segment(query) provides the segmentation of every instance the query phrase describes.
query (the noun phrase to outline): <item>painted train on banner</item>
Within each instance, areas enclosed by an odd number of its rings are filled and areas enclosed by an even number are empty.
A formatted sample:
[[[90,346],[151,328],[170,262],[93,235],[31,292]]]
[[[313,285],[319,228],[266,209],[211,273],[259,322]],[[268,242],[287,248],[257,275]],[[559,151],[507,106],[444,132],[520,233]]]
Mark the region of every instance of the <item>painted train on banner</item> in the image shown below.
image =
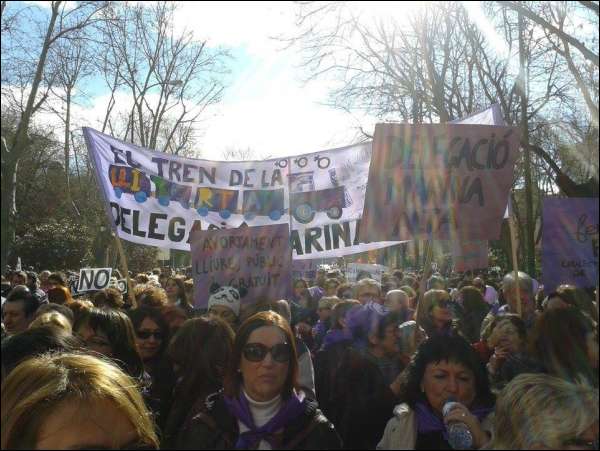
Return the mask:
[[[194,208],[201,217],[205,217],[211,212],[218,212],[223,219],[227,219],[233,214],[242,214],[246,220],[251,220],[258,216],[267,216],[274,221],[278,221],[287,211],[284,204],[285,192],[283,188],[267,190],[245,189],[242,193],[240,206],[240,190],[209,187],[192,187],[175,183],[155,175],[148,176],[137,168],[112,164],[109,168],[109,179],[115,194],[119,199],[125,193],[133,196],[138,203],[143,203],[150,197],[156,198],[160,204],[166,207],[172,202],[177,202],[185,209]],[[315,190],[311,172],[292,173],[290,179],[291,194],[290,199],[292,216],[300,223],[307,224],[313,220],[317,212],[325,212],[330,219],[339,219],[343,214],[343,209],[348,206],[348,195],[343,185],[319,190]],[[330,178],[335,180],[335,169],[330,169]],[[155,190],[151,191],[154,183]]]

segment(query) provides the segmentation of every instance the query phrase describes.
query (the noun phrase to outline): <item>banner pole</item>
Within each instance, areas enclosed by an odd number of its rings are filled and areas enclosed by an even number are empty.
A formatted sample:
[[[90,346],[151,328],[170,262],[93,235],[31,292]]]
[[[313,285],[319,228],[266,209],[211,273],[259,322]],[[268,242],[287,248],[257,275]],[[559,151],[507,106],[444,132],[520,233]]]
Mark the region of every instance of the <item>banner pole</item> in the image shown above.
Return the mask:
[[[127,262],[124,250],[119,236],[115,233],[114,235],[119,255],[122,267],[124,268],[128,286],[127,292],[132,300],[132,308],[137,308],[137,303],[134,292],[133,287],[129,273]]]
[[[514,275],[516,286],[517,308],[517,313],[519,317],[522,317],[522,306],[520,290],[520,286],[518,274],[518,260],[517,256],[516,233],[516,226],[512,210],[509,213],[509,220],[510,238],[512,259]]]
[[[289,232],[289,236],[291,240],[291,236],[293,228],[292,220],[291,191],[292,184],[291,181],[291,165],[292,161],[291,157],[287,157],[288,181],[288,210]],[[293,249],[290,241],[290,247],[289,245],[290,253],[290,260],[292,267],[289,272],[293,275]],[[294,278],[290,277],[291,284],[289,297],[294,296]]]

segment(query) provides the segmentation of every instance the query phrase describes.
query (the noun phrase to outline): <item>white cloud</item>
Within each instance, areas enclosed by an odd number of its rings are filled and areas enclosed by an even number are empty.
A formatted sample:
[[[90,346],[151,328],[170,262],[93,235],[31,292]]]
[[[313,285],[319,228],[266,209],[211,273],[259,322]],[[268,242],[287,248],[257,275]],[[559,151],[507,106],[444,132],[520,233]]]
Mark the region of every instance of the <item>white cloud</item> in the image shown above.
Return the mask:
[[[268,55],[282,45],[271,37],[277,36],[289,30],[293,25],[293,19],[295,8],[292,2],[266,2],[262,1],[254,2],[232,1],[228,2],[210,1],[201,2],[183,2],[175,15],[175,28],[193,30],[197,39],[207,39],[210,46],[221,46],[234,48],[243,47],[252,55]]]

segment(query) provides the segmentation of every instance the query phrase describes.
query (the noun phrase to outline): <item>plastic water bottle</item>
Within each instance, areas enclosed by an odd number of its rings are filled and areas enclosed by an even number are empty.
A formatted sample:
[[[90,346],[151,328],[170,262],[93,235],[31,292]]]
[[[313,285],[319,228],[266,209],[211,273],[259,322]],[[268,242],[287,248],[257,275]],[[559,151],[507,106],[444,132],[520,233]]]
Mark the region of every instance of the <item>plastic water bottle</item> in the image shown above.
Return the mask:
[[[473,448],[473,439],[472,434],[468,427],[465,423],[454,421],[447,425],[448,441],[452,449],[464,450]],[[457,404],[461,405],[453,398],[449,398],[444,405],[442,412],[445,418]]]

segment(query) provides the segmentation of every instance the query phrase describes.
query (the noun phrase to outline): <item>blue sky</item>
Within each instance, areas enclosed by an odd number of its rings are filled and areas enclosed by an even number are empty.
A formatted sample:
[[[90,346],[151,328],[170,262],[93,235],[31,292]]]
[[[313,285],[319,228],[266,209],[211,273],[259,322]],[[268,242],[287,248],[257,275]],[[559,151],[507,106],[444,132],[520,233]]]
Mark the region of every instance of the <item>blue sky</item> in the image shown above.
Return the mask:
[[[198,158],[221,159],[226,149],[251,149],[257,157],[290,155],[311,152],[350,144],[355,141],[357,125],[363,125],[368,130],[374,127],[375,120],[361,115],[350,115],[324,105],[332,80],[322,79],[306,84],[302,81],[308,75],[301,65],[301,56],[296,48],[284,50],[284,44],[272,37],[293,32],[296,7],[292,2],[183,2],[175,17],[175,31],[192,30],[196,39],[206,39],[210,47],[222,47],[228,49],[233,57],[229,63],[230,74],[226,76],[227,88],[222,102],[208,110],[196,133]],[[91,77],[85,82],[84,90],[89,99],[80,101],[73,116],[77,124],[100,128],[99,122],[103,116],[109,94],[102,81]],[[60,122],[49,113],[39,113],[36,123],[49,123],[61,128]],[[39,11],[32,8],[31,15],[41,15],[43,8],[49,8],[49,2],[26,2],[42,7]],[[125,105],[127,96],[124,92],[121,100]]]

